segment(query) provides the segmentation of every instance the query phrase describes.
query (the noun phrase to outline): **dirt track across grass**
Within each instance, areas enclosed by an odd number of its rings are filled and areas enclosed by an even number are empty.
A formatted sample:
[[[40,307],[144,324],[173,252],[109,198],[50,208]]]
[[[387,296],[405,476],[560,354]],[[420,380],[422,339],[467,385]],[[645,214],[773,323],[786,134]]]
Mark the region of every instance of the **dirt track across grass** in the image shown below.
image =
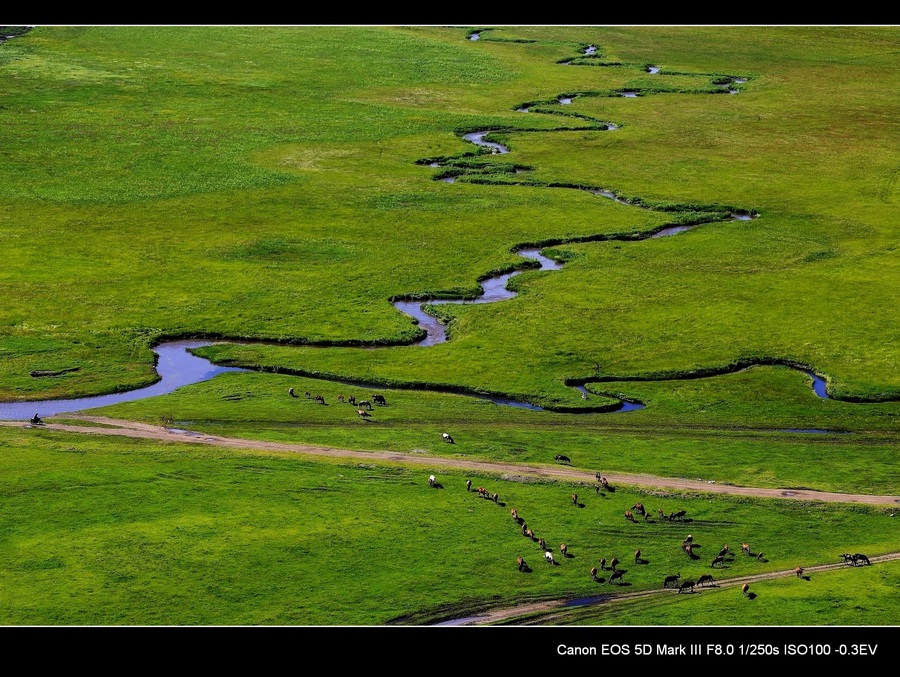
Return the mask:
[[[490,473],[508,477],[535,477],[596,484],[595,473],[563,465],[546,466],[479,461],[451,457],[381,451],[362,451],[310,445],[272,442],[219,436],[187,431],[175,431],[159,426],[131,421],[102,417],[65,415],[69,419],[78,419],[95,425],[79,425],[55,423],[50,420],[34,429],[97,435],[125,436],[167,442],[200,444],[241,449],[304,454],[314,456],[361,459],[366,461],[379,460],[420,465],[433,470],[441,467]],[[627,485],[668,490],[692,491],[753,497],[891,506],[900,506],[900,496],[890,496],[840,493],[788,488],[783,489],[736,486],[694,479],[662,477],[649,475],[617,473],[605,476],[612,487]],[[30,423],[17,421],[0,421],[0,425],[31,428]]]

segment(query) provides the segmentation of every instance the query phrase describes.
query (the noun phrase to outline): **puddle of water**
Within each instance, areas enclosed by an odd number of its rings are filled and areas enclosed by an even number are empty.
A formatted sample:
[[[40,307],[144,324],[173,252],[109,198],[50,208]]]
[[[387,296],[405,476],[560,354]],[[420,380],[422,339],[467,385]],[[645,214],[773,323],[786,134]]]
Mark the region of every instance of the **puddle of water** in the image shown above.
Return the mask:
[[[663,229],[656,233],[651,236],[651,238],[657,238],[671,236],[691,229],[695,227],[694,225],[683,225],[681,226],[674,226]]]
[[[656,66],[648,66],[647,71],[650,74],[658,74],[660,70],[660,68]]]
[[[440,163],[436,162],[433,162],[428,165],[428,166],[432,168],[436,168],[440,167]]]
[[[597,46],[592,45],[585,48],[584,53],[584,54],[589,55],[591,55],[596,54],[597,50]]]
[[[812,372],[803,370],[805,373],[813,379],[813,390],[817,396],[823,399],[831,399],[827,392],[827,385],[824,379]]]
[[[802,429],[793,428],[789,429],[783,429],[778,432],[782,432],[812,434],[853,434],[852,431],[847,431],[824,429],[814,429],[816,428]]]
[[[526,113],[530,112],[530,109],[527,107],[521,107],[517,109],[516,108],[517,112]]]
[[[480,39],[480,34],[478,33],[472,33],[468,38],[472,41],[476,41]]]
[[[631,98],[635,98],[639,95],[638,94],[637,92],[631,92],[621,91],[617,93],[622,97]]]
[[[455,183],[455,178],[453,177],[445,177],[440,180],[446,183],[451,184]]]
[[[753,219],[752,215],[744,213],[740,213],[734,212],[736,213],[731,213],[731,218],[737,220],[748,221]]]
[[[572,98],[570,97],[561,97],[558,99],[558,103],[564,105],[568,105],[572,103]]]
[[[495,153],[504,154],[509,153],[509,150],[503,145],[498,143],[485,141],[485,137],[490,132],[472,132],[464,135],[463,138],[468,141],[476,145],[486,147],[493,149]]]

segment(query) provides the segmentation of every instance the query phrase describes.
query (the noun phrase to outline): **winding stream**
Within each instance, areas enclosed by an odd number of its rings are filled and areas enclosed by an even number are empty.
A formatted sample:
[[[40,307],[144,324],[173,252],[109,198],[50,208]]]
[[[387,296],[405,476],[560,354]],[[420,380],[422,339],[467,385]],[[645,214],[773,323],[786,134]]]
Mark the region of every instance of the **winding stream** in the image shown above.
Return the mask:
[[[248,343],[240,341],[179,340],[162,343],[153,349],[158,358],[156,368],[160,381],[150,386],[126,392],[66,400],[58,399],[0,403],[0,419],[27,420],[37,413],[41,416],[49,416],[143,399],[170,393],[181,387],[209,380],[221,373],[251,370],[240,368],[218,366],[189,352],[193,349],[217,343]],[[517,294],[506,287],[508,280],[524,271],[518,270],[485,279],[481,282],[482,292],[478,297],[469,299],[402,300],[392,302],[395,308],[412,318],[427,335],[413,345],[427,347],[448,341],[445,325],[423,308],[428,305],[459,304],[487,304],[512,298]],[[475,145],[488,148],[495,154],[507,154],[510,150],[499,143],[485,140],[490,131],[475,131],[463,135],[463,139]],[[563,265],[541,255],[539,247],[518,249],[515,254],[539,263],[539,270],[559,270]],[[611,238],[632,240],[672,236],[694,228],[696,224],[669,226],[641,237]],[[785,365],[803,372],[812,378],[812,387],[817,397],[828,399],[825,380],[810,370],[792,365]],[[499,405],[543,411],[539,406],[507,399],[469,393],[473,397],[489,400]],[[609,377],[570,383],[586,401],[591,396],[584,383],[636,380],[628,377]],[[639,206],[621,198],[612,192],[600,189],[590,189],[592,193],[631,206]],[[625,412],[643,408],[643,403],[623,400],[621,406],[611,411]],[[749,220],[752,214],[734,211],[730,217],[737,220]],[[833,431],[818,429],[791,429],[790,432],[824,433]],[[374,385],[346,380],[338,382],[365,387],[378,388]],[[560,96],[557,103],[571,104],[572,97]],[[620,96],[633,97],[637,92],[619,91]],[[585,49],[586,54],[596,53],[597,48],[592,45]],[[660,68],[651,65],[647,71],[656,74]],[[453,183],[455,177],[442,177],[442,181]],[[480,37],[476,31],[468,39],[476,41]],[[732,83],[744,83],[744,78],[732,78]],[[442,166],[438,162],[431,162],[427,165],[434,168]],[[521,112],[530,112],[526,105],[516,109]],[[617,125],[608,125],[609,132],[617,129]],[[732,373],[737,369],[721,372]],[[722,86],[731,88],[731,83]]]

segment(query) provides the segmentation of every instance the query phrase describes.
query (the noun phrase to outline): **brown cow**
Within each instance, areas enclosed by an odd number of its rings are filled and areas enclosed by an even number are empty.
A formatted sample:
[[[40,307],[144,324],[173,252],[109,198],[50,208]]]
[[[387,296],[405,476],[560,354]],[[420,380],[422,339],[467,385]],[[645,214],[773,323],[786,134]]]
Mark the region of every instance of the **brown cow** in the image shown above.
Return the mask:
[[[749,584],[745,582],[742,586],[742,594],[745,596],[749,596]]]
[[[524,558],[518,555],[517,560],[518,570],[523,571],[526,566],[526,564]]]
[[[749,543],[743,543],[742,542],[741,549],[745,554],[749,556],[751,555]]]
[[[616,567],[619,563],[619,561],[617,558],[613,558],[610,563],[610,567],[612,571],[616,572]]]
[[[625,519],[629,521],[634,522],[634,518],[633,513],[629,510],[625,510],[624,515]]]
[[[525,533],[525,536],[533,541],[535,539],[533,530],[529,528]]]
[[[338,395],[337,400],[342,403],[344,403],[346,400],[345,396],[343,394],[339,394],[341,395]]]
[[[347,402],[354,406],[356,406],[357,402],[355,396],[350,395],[347,399]]]
[[[371,415],[368,411],[359,409],[357,410],[358,416],[358,417],[367,418],[367,417],[371,417]]]
[[[563,557],[563,558],[567,557],[568,552],[567,549],[567,545],[564,543],[560,545],[560,550]]]
[[[321,395],[316,395],[315,397],[315,401],[323,405],[325,404],[325,400],[323,396]]]
[[[679,594],[687,590],[694,591],[695,581],[686,581],[679,586]]]
[[[798,578],[802,577],[804,571],[802,567],[798,566],[795,568],[795,572]]]
[[[577,493],[573,493],[571,499],[572,497],[572,500],[573,504],[578,505],[578,497]]]
[[[633,511],[643,515],[646,511],[644,505],[639,502],[632,506]]]
[[[679,574],[667,576],[665,577],[664,582],[663,588],[668,588],[670,583],[674,586],[678,586],[678,581],[680,578],[680,572]]]
[[[547,550],[545,538],[540,538],[538,542],[541,549],[546,551]]]
[[[718,555],[712,560],[712,561],[710,566],[715,568],[716,564],[721,564],[724,568],[724,556]]]
[[[606,558],[601,558],[599,561],[601,570],[605,570],[607,561]]]
[[[704,587],[708,586],[707,585],[715,582],[713,576],[709,574],[704,574],[699,577],[697,581],[697,585]]]
[[[511,515],[513,520],[517,522],[518,522],[519,519],[517,511],[514,507],[512,510],[511,508]]]
[[[597,569],[598,568],[595,567],[591,568],[590,573],[592,581],[596,582],[597,580]]]
[[[466,488],[467,492],[471,490],[471,486],[472,484],[471,480],[467,480],[466,483]],[[515,510],[512,511],[515,512]]]
[[[634,554],[634,558],[635,564],[637,564],[641,563],[641,550],[637,549]]]
[[[621,580],[624,575],[625,571],[613,571],[608,580],[607,579],[607,584],[611,583],[614,580]]]

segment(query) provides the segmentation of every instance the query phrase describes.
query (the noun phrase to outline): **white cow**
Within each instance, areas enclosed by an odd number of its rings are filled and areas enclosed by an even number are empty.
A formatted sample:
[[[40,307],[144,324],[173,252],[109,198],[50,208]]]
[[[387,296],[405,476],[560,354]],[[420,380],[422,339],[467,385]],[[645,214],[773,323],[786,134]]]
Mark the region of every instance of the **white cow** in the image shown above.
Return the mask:
[[[554,562],[553,554],[551,552],[547,551],[544,553],[545,559],[548,563],[553,564]]]
[[[442,438],[445,442],[453,444],[454,443],[453,439],[450,435],[446,433],[442,433]]]
[[[433,474],[429,476],[428,483],[429,487],[434,487],[434,486],[436,482],[436,478]]]

